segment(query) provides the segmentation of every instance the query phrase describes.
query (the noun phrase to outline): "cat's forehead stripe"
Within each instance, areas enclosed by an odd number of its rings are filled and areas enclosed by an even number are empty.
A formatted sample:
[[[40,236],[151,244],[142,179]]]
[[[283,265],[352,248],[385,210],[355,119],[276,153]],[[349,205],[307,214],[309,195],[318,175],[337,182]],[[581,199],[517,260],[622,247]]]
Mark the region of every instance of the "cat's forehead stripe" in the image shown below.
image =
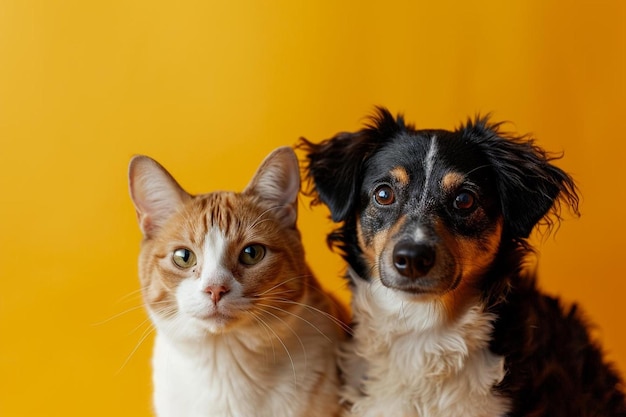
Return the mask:
[[[213,226],[221,229],[224,233],[228,233],[232,226],[237,223],[236,204],[232,201],[234,194],[227,192],[217,192],[208,194],[197,196],[193,209],[201,221],[202,229],[197,232],[203,237]]]

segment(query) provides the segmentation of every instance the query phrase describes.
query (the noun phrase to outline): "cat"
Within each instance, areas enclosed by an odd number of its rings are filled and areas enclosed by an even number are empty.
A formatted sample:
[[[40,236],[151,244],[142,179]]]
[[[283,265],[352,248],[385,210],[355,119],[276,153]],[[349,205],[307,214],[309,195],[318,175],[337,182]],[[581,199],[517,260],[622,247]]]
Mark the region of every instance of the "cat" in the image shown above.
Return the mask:
[[[297,157],[290,147],[280,147],[267,156],[242,193],[224,191],[195,195],[188,194],[159,163],[146,156],[134,156],[129,165],[129,187],[143,237],[139,258],[139,276],[145,305],[156,330],[153,360],[154,407],[157,417],[259,416],[283,417],[331,417],[339,414],[339,380],[336,364],[336,348],[345,336],[345,311],[328,293],[324,292],[306,263],[300,233],[296,225],[300,175]]]

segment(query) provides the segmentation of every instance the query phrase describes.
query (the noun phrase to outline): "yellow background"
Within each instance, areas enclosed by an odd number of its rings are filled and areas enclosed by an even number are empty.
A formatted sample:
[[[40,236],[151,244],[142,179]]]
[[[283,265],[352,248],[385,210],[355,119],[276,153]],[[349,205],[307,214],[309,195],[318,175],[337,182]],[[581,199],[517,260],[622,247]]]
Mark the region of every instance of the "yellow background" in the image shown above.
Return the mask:
[[[137,291],[136,262],[140,238],[126,184],[127,162],[137,152],[158,158],[190,192],[243,188],[263,157],[276,146],[293,144],[300,135],[318,141],[342,130],[357,130],[374,105],[385,105],[422,127],[453,128],[468,116],[492,111],[495,119],[515,122],[509,128],[535,134],[543,148],[566,153],[559,165],[576,176],[583,195],[581,219],[569,215],[556,235],[541,242],[540,281],[548,292],[579,301],[599,328],[597,333],[622,371],[626,369],[626,336],[624,332],[626,273],[625,107],[626,3],[622,1],[344,1],[330,0],[238,1],[72,0],[60,1],[2,0],[0,8],[0,416],[150,416],[150,358],[152,337]],[[329,289],[342,292],[341,261],[325,247],[324,236],[331,226],[323,209],[311,210],[303,201],[300,218],[310,264]]]

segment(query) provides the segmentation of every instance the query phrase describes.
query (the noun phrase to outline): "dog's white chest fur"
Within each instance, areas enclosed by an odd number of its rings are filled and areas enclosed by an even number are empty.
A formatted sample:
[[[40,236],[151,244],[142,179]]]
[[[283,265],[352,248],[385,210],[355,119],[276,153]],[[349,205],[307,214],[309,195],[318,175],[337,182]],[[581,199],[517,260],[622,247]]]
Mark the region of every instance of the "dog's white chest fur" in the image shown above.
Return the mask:
[[[356,277],[353,301],[354,317],[357,322],[354,337],[343,350],[342,367],[349,380],[343,394],[344,401],[351,405],[348,415],[368,417],[454,417],[470,416],[474,417],[503,416],[509,408],[507,399],[497,395],[491,388],[504,378],[504,360],[489,351],[488,346],[493,317],[478,306],[471,307],[454,322],[448,322],[442,305],[433,300],[408,300],[374,280],[371,284]]]

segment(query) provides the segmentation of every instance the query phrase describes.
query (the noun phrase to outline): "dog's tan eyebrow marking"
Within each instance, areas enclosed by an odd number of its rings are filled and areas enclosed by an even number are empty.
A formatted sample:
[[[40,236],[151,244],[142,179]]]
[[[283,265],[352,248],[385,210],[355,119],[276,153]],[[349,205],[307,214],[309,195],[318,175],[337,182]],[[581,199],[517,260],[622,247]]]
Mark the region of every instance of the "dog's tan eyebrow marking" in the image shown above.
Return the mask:
[[[464,175],[457,172],[451,172],[446,174],[445,174],[441,181],[441,186],[444,191],[452,191],[461,184],[462,184],[465,178]]]
[[[405,186],[409,184],[409,177],[408,173],[405,168],[398,166],[391,170],[391,176],[402,185]]]

